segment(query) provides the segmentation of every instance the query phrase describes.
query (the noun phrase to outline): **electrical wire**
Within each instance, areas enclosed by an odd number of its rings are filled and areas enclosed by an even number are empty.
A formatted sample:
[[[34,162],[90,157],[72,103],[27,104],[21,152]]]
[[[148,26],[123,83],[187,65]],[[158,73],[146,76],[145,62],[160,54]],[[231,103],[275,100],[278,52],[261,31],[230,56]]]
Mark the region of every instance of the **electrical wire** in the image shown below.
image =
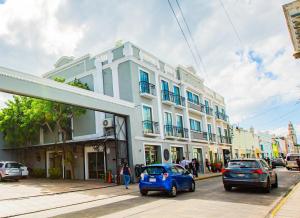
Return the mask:
[[[230,16],[223,3],[222,0],[219,0],[220,3],[226,15],[226,16],[230,23],[237,38],[242,48],[243,48],[243,44],[240,36],[237,30],[237,29],[234,24]]]
[[[194,45],[195,50],[197,55],[199,59],[203,69],[203,73],[206,74],[206,68],[202,58],[200,54],[199,50],[197,46],[197,44],[196,44],[190,29],[188,24],[186,20],[180,5],[178,1],[179,0],[176,0],[177,5],[179,9],[181,15],[183,19],[184,24],[185,22],[185,26],[186,26],[191,39]]]
[[[185,40],[188,46],[193,58],[195,62],[198,67],[198,69],[199,67],[200,69],[199,64],[196,58],[189,42],[185,34],[176,14],[171,4],[170,0],[168,0],[169,5],[172,12],[176,20],[178,25]]]

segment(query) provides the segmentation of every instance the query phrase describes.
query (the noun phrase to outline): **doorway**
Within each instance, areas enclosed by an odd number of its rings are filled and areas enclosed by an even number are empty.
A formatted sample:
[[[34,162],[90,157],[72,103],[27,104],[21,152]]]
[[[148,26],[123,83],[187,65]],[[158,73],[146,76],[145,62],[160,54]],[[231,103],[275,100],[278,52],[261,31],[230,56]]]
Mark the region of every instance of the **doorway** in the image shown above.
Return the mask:
[[[193,148],[193,158],[196,158],[199,163],[199,169],[198,169],[200,173],[204,173],[204,164],[203,157],[202,148]]]
[[[88,179],[103,179],[105,178],[105,174],[104,157],[104,152],[89,152],[88,155],[88,174],[89,178]]]
[[[57,169],[54,171],[59,172],[60,172],[60,174],[59,178],[64,178],[64,161],[63,152],[61,151],[47,151],[46,155],[47,157],[47,177],[50,177],[50,171],[53,169]]]

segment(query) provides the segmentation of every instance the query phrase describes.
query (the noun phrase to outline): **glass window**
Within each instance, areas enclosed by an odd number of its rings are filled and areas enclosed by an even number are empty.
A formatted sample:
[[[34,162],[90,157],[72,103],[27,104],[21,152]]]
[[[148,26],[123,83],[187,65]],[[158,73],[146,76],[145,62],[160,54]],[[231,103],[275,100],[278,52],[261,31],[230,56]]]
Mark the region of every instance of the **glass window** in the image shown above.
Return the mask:
[[[178,115],[177,116],[177,127],[182,128],[183,128],[183,121],[182,116]]]
[[[180,95],[180,91],[179,87],[175,86],[174,87],[174,100],[177,105],[180,105],[181,103]]]
[[[150,107],[143,105],[143,117],[144,121],[152,121],[152,111],[151,107]]]
[[[166,91],[170,91],[169,90],[168,82],[167,82],[163,80],[161,81],[162,83],[162,90]]]
[[[149,78],[148,73],[143,71],[144,70],[140,70],[140,81],[147,82],[149,82]]]
[[[5,168],[18,168],[21,166],[17,163],[7,163],[5,166]]]
[[[200,132],[202,128],[201,127],[201,122],[199,121],[195,121],[197,120],[190,119],[190,129],[194,131],[199,131]]]
[[[208,124],[208,133],[212,134],[210,133],[212,133],[212,128],[211,124]]]
[[[198,105],[199,105],[199,96],[194,94],[193,97],[193,102]]]
[[[177,168],[178,173],[182,174],[186,171],[185,170],[183,167],[179,166],[175,166],[176,170]]]
[[[144,174],[153,175],[160,175],[166,172],[166,171],[163,167],[157,166],[149,166],[145,168],[143,172]]]
[[[172,125],[172,114],[168,112],[165,112],[165,125]]]
[[[176,168],[174,167],[176,166],[172,166],[170,169],[171,172],[177,174],[178,172]]]
[[[0,163],[0,169],[3,165],[3,163]]]
[[[187,97],[188,101],[193,102],[193,94],[189,91],[187,91]]]
[[[228,168],[259,168],[259,166],[257,162],[258,161],[242,160],[238,160],[236,161],[230,161],[228,165]]]

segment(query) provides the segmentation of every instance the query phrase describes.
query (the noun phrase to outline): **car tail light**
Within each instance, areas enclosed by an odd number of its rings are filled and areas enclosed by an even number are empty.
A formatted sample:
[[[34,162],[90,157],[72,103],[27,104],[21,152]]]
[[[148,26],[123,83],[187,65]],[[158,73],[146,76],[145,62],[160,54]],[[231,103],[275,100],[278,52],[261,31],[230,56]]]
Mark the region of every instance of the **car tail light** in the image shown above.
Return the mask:
[[[260,174],[264,174],[265,173],[261,170],[263,169],[255,169],[257,170],[253,170],[252,173],[262,175]]]
[[[140,178],[143,182],[145,174],[143,172],[140,176]]]
[[[230,172],[230,170],[228,169],[223,168],[221,171],[222,174],[224,174],[228,172]]]
[[[163,176],[163,181],[167,179],[169,175],[168,173],[164,173]]]

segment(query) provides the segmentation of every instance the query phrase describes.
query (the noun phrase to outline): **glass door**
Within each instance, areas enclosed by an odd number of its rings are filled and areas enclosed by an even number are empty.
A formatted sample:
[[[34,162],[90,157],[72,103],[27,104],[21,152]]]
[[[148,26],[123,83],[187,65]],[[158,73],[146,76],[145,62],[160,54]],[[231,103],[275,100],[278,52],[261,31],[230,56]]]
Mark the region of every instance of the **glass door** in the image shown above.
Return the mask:
[[[183,126],[183,120],[182,116],[178,115],[177,116],[177,129],[176,127],[178,136],[183,137],[184,137]]]
[[[167,82],[163,80],[161,81],[162,83],[162,99],[166,101],[170,101],[169,89],[168,82]]]
[[[140,76],[141,90],[139,90],[143,93],[150,93],[149,81],[149,77],[148,73],[144,72],[145,71],[140,70]]]
[[[173,134],[173,129],[172,118],[172,114],[167,112],[165,112],[165,127],[166,135],[172,136]]]
[[[193,158],[196,158],[199,163],[199,169],[198,169],[200,173],[204,173],[204,164],[203,160],[202,149],[200,148],[194,148],[193,151]]]
[[[89,152],[88,155],[88,167],[89,179],[104,179],[105,177],[104,156],[104,152]]]
[[[152,111],[151,107],[145,106],[144,104],[143,109],[143,123],[144,131],[150,132],[153,133],[152,116]]]
[[[206,113],[209,114],[209,104],[208,100],[205,100],[205,105]]]
[[[180,92],[180,91],[179,87],[175,86],[174,87],[174,101],[176,104],[177,105],[181,105]]]

